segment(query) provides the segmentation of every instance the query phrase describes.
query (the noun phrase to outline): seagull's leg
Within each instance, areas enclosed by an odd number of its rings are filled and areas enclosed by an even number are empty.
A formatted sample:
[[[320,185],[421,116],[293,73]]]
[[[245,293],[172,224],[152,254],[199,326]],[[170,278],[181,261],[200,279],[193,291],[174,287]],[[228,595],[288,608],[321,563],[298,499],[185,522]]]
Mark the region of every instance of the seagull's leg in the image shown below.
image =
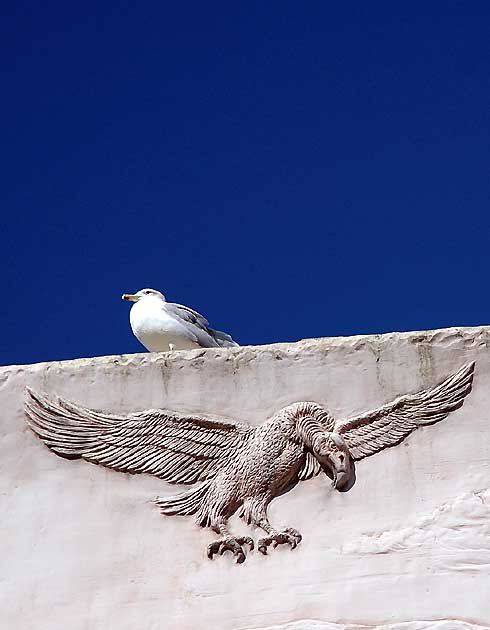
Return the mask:
[[[302,536],[295,528],[286,528],[282,530],[278,530],[271,526],[267,516],[266,505],[256,519],[253,519],[254,524],[264,530],[268,535],[268,536],[260,538],[257,543],[257,549],[266,556],[268,547],[272,544],[274,548],[281,544],[289,544],[293,550],[302,541]]]
[[[212,559],[214,555],[218,553],[222,556],[225,551],[231,551],[236,558],[236,563],[244,563],[246,556],[242,545],[248,544],[252,551],[254,547],[253,539],[247,536],[241,537],[233,537],[226,524],[226,519],[223,518],[217,521],[211,526],[213,530],[222,536],[220,539],[208,545],[207,554],[210,559]]]

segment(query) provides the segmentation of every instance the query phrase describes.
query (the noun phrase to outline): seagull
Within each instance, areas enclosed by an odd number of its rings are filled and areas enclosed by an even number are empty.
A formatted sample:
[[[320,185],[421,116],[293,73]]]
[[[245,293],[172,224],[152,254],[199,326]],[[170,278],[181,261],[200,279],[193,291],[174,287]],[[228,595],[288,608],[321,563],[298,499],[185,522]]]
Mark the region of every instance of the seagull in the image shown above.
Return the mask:
[[[130,312],[130,324],[135,337],[151,352],[160,352],[200,348],[239,346],[230,336],[223,332],[214,330],[209,327],[209,322],[200,314],[187,306],[168,302],[162,293],[154,289],[147,288],[139,290],[136,294],[123,294],[121,299],[134,302]]]

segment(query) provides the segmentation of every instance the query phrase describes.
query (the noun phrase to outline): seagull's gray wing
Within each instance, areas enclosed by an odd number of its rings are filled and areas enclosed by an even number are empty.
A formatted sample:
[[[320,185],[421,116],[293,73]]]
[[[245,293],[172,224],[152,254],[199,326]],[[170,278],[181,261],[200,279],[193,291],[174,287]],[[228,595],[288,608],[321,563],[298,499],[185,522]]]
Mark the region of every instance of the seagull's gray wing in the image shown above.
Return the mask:
[[[27,388],[27,398],[25,408],[29,426],[51,450],[63,457],[71,459],[82,458],[87,461],[125,472],[151,474],[171,483],[192,483],[213,477],[243,446],[253,429],[249,426],[210,417],[185,415],[165,410],[157,409],[124,415],[114,415],[92,410],[61,399],[55,403]]]
[[[187,322],[195,325],[206,331],[210,330],[209,329],[209,323],[206,318],[196,311],[186,306],[179,304],[166,302],[165,305],[170,313],[177,316],[181,319]]]
[[[201,346],[205,347],[232,346],[238,346],[231,336],[226,333],[212,329],[207,319],[196,311],[186,306],[175,303],[165,303],[165,307],[171,315],[182,320],[193,329],[191,330],[196,336]]]
[[[233,339],[230,335],[221,331],[216,331],[218,330],[210,329],[219,346],[226,347],[236,347],[240,345],[235,341]]]
[[[451,412],[461,407],[465,398],[471,390],[475,363],[471,362],[436,386],[414,394],[402,396],[383,406],[361,415],[336,422],[334,429],[345,441],[354,460],[358,460],[399,443],[414,430],[420,426],[433,424],[442,420]]]

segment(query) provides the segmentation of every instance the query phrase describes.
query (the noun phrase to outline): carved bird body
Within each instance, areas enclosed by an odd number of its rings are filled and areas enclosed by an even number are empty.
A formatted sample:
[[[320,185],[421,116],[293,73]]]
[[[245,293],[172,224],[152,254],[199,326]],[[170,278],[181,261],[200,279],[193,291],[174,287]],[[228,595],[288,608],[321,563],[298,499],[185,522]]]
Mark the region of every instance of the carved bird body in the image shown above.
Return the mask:
[[[198,525],[211,527],[224,537],[209,547],[209,555],[228,549],[234,552],[241,562],[244,558],[243,551],[225,526],[229,517],[236,511],[245,522],[262,528],[269,535],[258,540],[258,549],[264,553],[269,545],[287,542],[294,548],[301,539],[300,534],[291,528],[279,532],[270,525],[267,515],[267,507],[273,498],[281,494],[300,479],[305,480],[321,469],[314,466],[312,452],[306,449],[312,445],[308,439],[307,430],[313,418],[317,417],[316,424],[330,418],[323,408],[311,401],[288,406],[261,425],[254,428],[244,425],[235,425],[241,434],[240,447],[230,454],[219,468],[198,488],[175,498],[156,500],[163,514],[194,514]],[[326,470],[333,476],[335,470],[335,486],[338,487],[340,478],[347,480],[351,468],[347,454],[344,467],[341,462],[330,463],[325,461]],[[252,540],[247,537],[239,543],[247,542],[253,547]],[[326,424],[319,430],[324,431]]]
[[[267,509],[270,501],[298,482],[307,480],[323,471],[331,478],[333,487],[339,490],[349,490],[355,479],[354,462],[400,442],[417,427],[438,422],[460,406],[471,389],[474,367],[472,362],[435,387],[401,397],[370,412],[344,420],[335,420],[325,408],[313,402],[299,402],[285,407],[261,425],[255,427],[214,417],[186,415],[159,409],[121,416],[91,410],[60,399],[55,403],[29,389],[26,408],[29,425],[51,450],[64,458],[80,458],[124,472],[153,474],[170,483],[200,484],[177,496],[156,499],[156,503],[165,515],[193,515],[199,525],[211,528],[222,536],[208,547],[208,555],[232,551],[239,563],[245,560],[244,545],[254,545],[251,537],[233,537],[227,526],[228,518],[236,512],[248,523],[263,529],[267,535],[258,541],[258,550],[265,554],[269,546],[287,543],[294,549],[302,537],[293,527],[278,531],[268,522]]]

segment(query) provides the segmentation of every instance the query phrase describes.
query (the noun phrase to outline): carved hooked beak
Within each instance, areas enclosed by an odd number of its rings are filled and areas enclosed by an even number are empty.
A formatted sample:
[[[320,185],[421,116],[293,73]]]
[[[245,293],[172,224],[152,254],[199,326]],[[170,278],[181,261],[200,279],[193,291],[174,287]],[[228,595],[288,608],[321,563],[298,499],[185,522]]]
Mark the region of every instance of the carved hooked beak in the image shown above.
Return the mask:
[[[332,480],[332,487],[340,492],[348,489],[353,486],[353,481],[355,478],[354,466],[349,454],[345,452],[339,455],[331,453],[329,458],[328,467],[330,470],[330,476]]]
[[[335,471],[333,471],[332,487],[338,490],[341,490],[349,483],[351,476],[349,472],[345,470],[341,470]]]
[[[355,482],[355,468],[347,446],[341,436],[333,433],[319,433],[312,445],[313,452],[319,461],[325,473],[332,481],[332,487],[340,492],[349,490]]]
[[[335,490],[341,491],[352,486],[351,484],[354,473],[354,469],[351,462],[344,462],[334,461],[330,460],[322,464],[325,473],[331,480],[331,485]]]

